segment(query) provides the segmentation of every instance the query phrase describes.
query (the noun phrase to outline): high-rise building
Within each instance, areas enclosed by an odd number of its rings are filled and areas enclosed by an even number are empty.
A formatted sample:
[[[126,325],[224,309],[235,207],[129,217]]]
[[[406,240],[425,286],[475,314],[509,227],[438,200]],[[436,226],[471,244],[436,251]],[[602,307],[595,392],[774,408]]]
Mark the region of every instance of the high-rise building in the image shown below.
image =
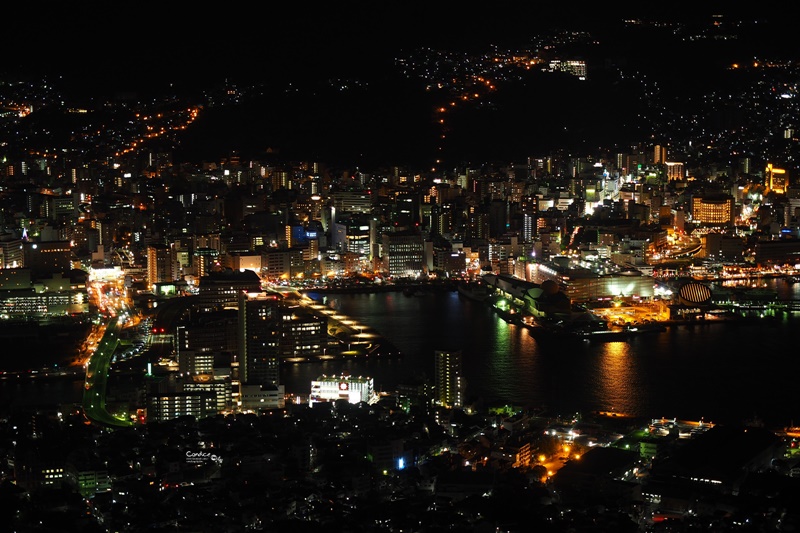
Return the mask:
[[[214,265],[218,263],[219,255],[220,255],[218,250],[211,248],[194,249],[194,257],[192,262],[194,267],[194,274],[198,277],[206,276],[211,272]]]
[[[150,394],[147,398],[147,421],[161,422],[185,416],[192,416],[198,419],[205,418],[217,414],[217,398],[213,390],[192,390],[188,391],[171,391],[158,394]]]
[[[279,249],[265,248],[261,254],[262,275],[269,280],[274,280],[294,278],[298,275],[304,273],[305,265],[302,249]]]
[[[412,231],[384,233],[382,237],[383,247],[383,269],[393,277],[418,277],[423,274],[423,261],[424,243],[423,238],[419,233]]]
[[[164,244],[152,244],[147,247],[147,274],[148,286],[151,290],[158,283],[172,281],[171,262],[171,257],[170,248]]]
[[[680,162],[665,162],[666,168],[667,180],[669,181],[680,180],[684,179],[684,164]]]
[[[461,351],[440,351],[436,350],[434,354],[435,374],[435,396],[437,404],[447,407],[461,407],[463,404],[463,395],[465,387],[465,382],[462,373]]]
[[[280,340],[279,355],[281,361],[304,361],[322,354],[327,342],[327,318],[305,312],[301,306],[282,306],[280,310]]]
[[[654,145],[653,162],[655,164],[662,164],[666,163],[667,157],[667,149],[664,145]]]
[[[789,185],[788,175],[785,169],[777,168],[770,163],[766,167],[765,173],[766,175],[766,184],[771,190],[777,193],[785,193]]]
[[[214,352],[208,351],[180,350],[178,356],[179,371],[183,374],[195,375],[204,374],[213,374],[215,358]],[[179,328],[179,331],[185,331],[185,328],[181,330],[182,326]]]
[[[240,376],[242,384],[275,387],[279,385],[280,337],[282,323],[281,302],[278,295],[271,295],[263,292],[255,293],[242,292],[239,297],[239,346]]]
[[[219,271],[213,271],[200,278],[198,289],[198,301],[197,308],[201,311],[221,310],[238,306],[240,293],[256,293],[261,292],[261,280],[257,273],[251,270],[237,271]]]

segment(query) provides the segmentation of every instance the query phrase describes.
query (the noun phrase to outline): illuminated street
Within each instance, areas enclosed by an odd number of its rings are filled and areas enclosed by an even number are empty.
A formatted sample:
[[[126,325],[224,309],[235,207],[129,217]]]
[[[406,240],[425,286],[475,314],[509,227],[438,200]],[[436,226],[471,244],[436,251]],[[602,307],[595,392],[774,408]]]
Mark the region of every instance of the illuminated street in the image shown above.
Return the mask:
[[[120,329],[119,319],[114,318],[109,323],[102,338],[87,365],[83,403],[84,412],[90,421],[106,426],[125,427],[133,424],[131,420],[123,416],[115,415],[106,411],[106,394],[108,375],[113,355],[119,344]]]

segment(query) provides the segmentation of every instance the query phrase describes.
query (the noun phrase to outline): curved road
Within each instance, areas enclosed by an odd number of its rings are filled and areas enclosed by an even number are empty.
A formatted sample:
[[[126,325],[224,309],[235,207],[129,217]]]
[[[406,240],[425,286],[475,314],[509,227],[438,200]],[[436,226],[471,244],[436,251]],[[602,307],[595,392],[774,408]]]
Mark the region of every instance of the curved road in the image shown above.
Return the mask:
[[[120,330],[119,319],[115,317],[108,323],[104,335],[87,365],[85,385],[83,397],[83,406],[84,412],[88,419],[94,423],[109,427],[128,427],[134,425],[131,420],[117,417],[106,411],[106,392],[109,369],[113,355],[120,341]]]

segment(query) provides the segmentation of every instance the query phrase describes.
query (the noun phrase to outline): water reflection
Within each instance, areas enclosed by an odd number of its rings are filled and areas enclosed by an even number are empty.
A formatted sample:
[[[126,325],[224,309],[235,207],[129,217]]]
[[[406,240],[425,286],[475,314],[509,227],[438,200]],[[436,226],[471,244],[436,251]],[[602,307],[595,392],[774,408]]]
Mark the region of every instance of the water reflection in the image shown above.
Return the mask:
[[[621,412],[627,414],[632,414],[637,411],[639,402],[637,392],[642,386],[635,363],[635,359],[627,342],[608,342],[597,346],[597,370],[596,379],[592,386],[597,392],[598,410]]]

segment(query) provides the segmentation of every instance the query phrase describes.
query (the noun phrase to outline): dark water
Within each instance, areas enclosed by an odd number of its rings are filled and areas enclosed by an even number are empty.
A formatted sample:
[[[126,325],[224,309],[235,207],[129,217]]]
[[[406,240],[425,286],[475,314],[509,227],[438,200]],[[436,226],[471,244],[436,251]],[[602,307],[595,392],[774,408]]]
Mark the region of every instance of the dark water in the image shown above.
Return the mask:
[[[287,391],[308,394],[310,381],[322,374],[348,373],[373,377],[377,389],[390,391],[399,383],[424,373],[432,378],[434,350],[462,350],[468,399],[481,399],[488,403],[506,402],[544,408],[559,414],[595,410],[614,410],[638,416],[673,417],[729,423],[758,418],[769,424],[800,422],[800,404],[797,400],[796,385],[800,362],[800,316],[785,315],[775,318],[745,322],[671,326],[664,332],[655,332],[622,342],[588,343],[581,341],[536,341],[525,328],[508,324],[485,305],[460,298],[456,292],[408,297],[401,293],[309,295],[378,330],[405,354],[399,359],[342,362],[306,363],[284,368],[283,379]]]
[[[459,297],[457,293],[435,293],[407,296],[400,292],[368,294],[309,294],[314,298],[378,331],[404,354],[399,358],[306,363],[284,366],[281,377],[288,393],[309,394],[310,382],[323,374],[334,375],[344,373],[373,377],[376,389],[388,391],[419,376],[433,377],[433,355],[435,350],[462,350],[468,400],[482,399],[486,404],[503,403],[545,408],[552,413],[565,415],[596,410],[612,410],[644,417],[670,417],[732,423],[757,417],[773,427],[800,421],[797,384],[800,373],[800,314],[747,322],[674,326],[622,342],[601,343],[536,341],[525,328],[508,324],[485,305]],[[4,404],[68,403],[81,401],[81,383],[68,380],[4,380],[0,382],[0,401]],[[800,298],[800,286],[778,282],[779,296]]]

